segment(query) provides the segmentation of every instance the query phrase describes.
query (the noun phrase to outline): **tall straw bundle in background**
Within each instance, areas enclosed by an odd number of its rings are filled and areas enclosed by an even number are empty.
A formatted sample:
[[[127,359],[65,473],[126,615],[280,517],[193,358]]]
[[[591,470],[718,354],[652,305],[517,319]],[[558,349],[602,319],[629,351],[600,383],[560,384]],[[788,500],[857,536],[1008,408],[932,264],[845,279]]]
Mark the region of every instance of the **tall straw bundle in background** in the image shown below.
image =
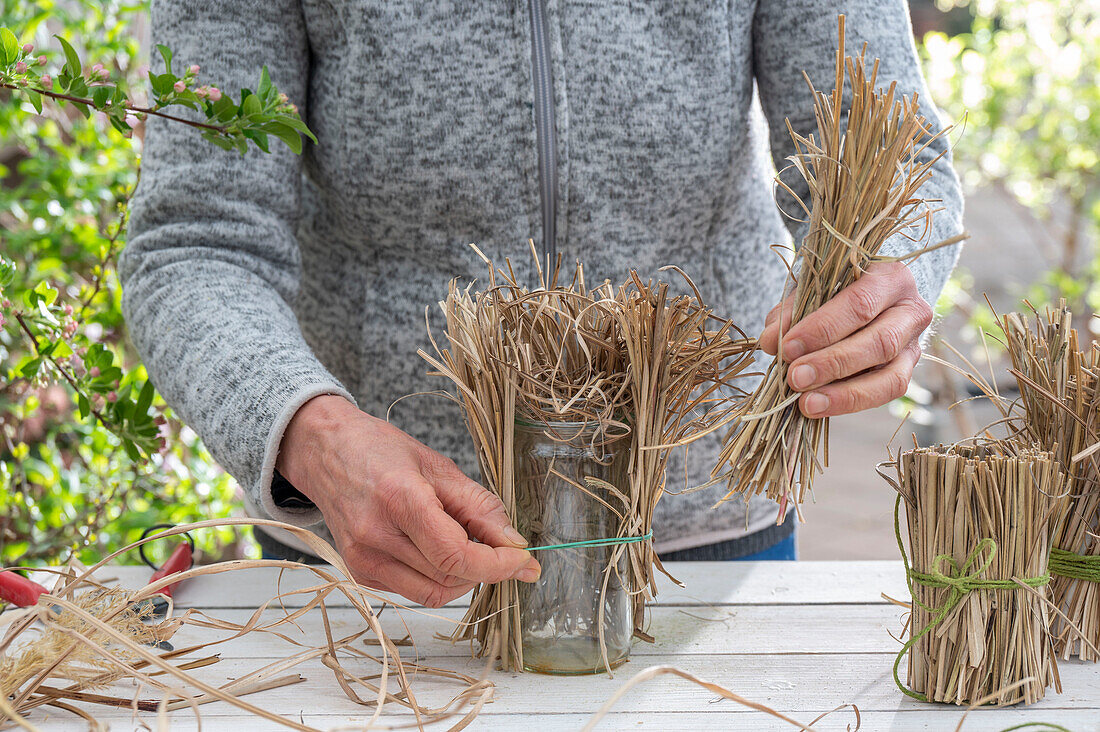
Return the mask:
[[[878,254],[884,243],[895,234],[909,235],[923,221],[927,232],[933,211],[916,193],[930,177],[938,156],[920,161],[919,156],[945,131],[932,135],[915,98],[895,97],[895,85],[876,91],[877,60],[868,73],[863,53],[856,57],[844,56],[844,17],[840,17],[834,88],[830,94],[817,91],[806,77],[814,100],[818,136],[802,137],[787,123],[797,153],[788,160],[809,186],[809,203],[798,200],[808,219],[808,232],[796,252],[798,274],[791,323],[797,323],[858,279],[872,262],[895,260]],[[738,493],[762,494],[780,502],[779,523],[792,503],[796,509],[812,486],[815,473],[828,463],[828,420],[804,418],[797,404],[799,394],[787,385],[787,366],[781,350],[745,407],[745,414],[730,432],[722,454],[724,466],[716,467],[715,476],[729,469],[729,498]],[[850,111],[845,113],[843,99],[846,75],[851,91]],[[777,184],[797,199],[796,194],[777,176]],[[961,236],[922,251],[957,243]]]
[[[688,279],[693,295],[673,295],[667,283],[644,281],[634,274],[619,287],[607,281],[590,290],[579,264],[568,284],[560,284],[558,267],[548,273],[539,268],[539,285],[531,290],[517,282],[509,262],[499,271],[478,251],[489,267],[489,286],[479,293],[453,282],[442,306],[446,320],[446,341],[442,347],[432,339],[436,354],[420,353],[435,371],[454,383],[479,462],[484,485],[500,497],[514,525],[518,520],[513,458],[516,416],[539,422],[584,422],[601,424],[600,434],[616,432],[630,436],[627,486],[616,486],[623,505],[615,538],[642,537],[651,533],[653,510],[664,489],[664,474],[669,451],[725,426],[742,394],[733,382],[750,364],[754,343],[727,321],[714,317]],[[501,667],[516,671],[524,666],[516,581],[478,586],[463,625],[454,635],[455,640],[477,639],[484,654],[499,634]],[[654,594],[654,566],[661,567],[648,540],[615,545],[611,553],[605,580],[625,552],[628,560],[635,633],[644,639],[644,602]]]
[[[1048,558],[1053,525],[1065,505],[1063,477],[1053,454],[1035,449],[1015,450],[1010,442],[973,446],[922,448],[902,452],[892,464],[897,476],[883,475],[899,492],[898,504],[904,501],[910,551],[908,560],[898,527],[898,543],[903,557],[912,599],[908,641],[903,646],[894,665],[894,679],[903,692],[920,700],[965,704],[990,702],[1000,705],[1038,701],[1051,683],[1060,691],[1056,662],[1048,629]],[[908,651],[908,688],[901,683],[897,669]]]
[[[1034,313],[1034,327],[1029,326],[1028,317],[1018,314],[1005,315],[1001,323],[1020,393],[1024,413],[1017,428],[1023,439],[1052,452],[1067,478],[1068,505],[1063,519],[1056,524],[1051,561],[1053,600],[1071,622],[1055,614],[1052,628],[1058,653],[1067,659],[1076,654],[1083,660],[1100,661],[1096,648],[1100,645],[1100,456],[1094,448],[1100,443],[1100,350],[1095,344],[1087,353],[1080,350],[1071,314],[1062,301],[1059,308],[1048,310],[1045,317]]]

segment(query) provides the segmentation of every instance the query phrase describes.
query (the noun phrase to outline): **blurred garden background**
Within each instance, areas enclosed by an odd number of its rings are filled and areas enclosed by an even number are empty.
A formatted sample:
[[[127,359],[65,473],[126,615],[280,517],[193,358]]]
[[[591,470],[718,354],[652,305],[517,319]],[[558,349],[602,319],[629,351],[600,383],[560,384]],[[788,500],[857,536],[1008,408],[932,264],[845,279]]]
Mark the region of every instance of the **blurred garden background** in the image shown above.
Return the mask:
[[[9,301],[63,314],[55,327],[67,345],[43,355],[44,340],[32,341],[18,320],[0,320],[0,559],[6,565],[58,561],[72,548],[86,561],[133,541],[148,525],[226,516],[238,510],[236,486],[210,459],[199,441],[144,385],[145,373],[126,341],[114,265],[125,242],[125,201],[137,180],[141,146],[140,124],[131,137],[101,112],[83,116],[77,107],[45,104],[40,113],[31,102],[0,87],[0,282]],[[1023,297],[1039,308],[1065,296],[1078,317],[1077,327],[1095,335],[1092,313],[1100,307],[1100,164],[1100,0],[946,0],[912,0],[914,30],[934,100],[958,127],[954,133],[956,164],[967,192],[966,226],[973,236],[938,307],[940,319],[928,352],[946,356],[945,339],[966,355],[984,359],[980,330],[994,325],[984,294],[1000,312],[1020,308]],[[893,494],[870,467],[881,459],[904,411],[912,413],[901,434],[916,432],[921,443],[958,440],[991,419],[979,402],[949,411],[950,404],[970,396],[962,380],[941,366],[924,362],[908,399],[867,414],[837,419],[832,428],[831,467],[819,481],[799,541],[802,559],[897,558],[893,534]],[[0,24],[45,57],[50,68],[65,61],[54,33],[69,40],[88,63],[98,63],[137,101],[149,93],[148,3],[80,0],[0,0]],[[246,555],[252,545],[230,529],[199,536],[200,560]],[[52,363],[72,364],[80,390],[59,374]],[[114,418],[112,429],[86,414],[96,406]]]

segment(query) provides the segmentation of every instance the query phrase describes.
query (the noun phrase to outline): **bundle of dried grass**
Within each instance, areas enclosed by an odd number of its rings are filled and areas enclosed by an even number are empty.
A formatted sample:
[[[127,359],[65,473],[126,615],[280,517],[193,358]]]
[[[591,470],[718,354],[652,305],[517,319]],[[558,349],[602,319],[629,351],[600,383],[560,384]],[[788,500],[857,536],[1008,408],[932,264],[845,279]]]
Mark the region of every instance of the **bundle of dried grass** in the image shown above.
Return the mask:
[[[922,222],[927,233],[934,210],[918,194],[940,156],[920,159],[930,144],[950,129],[932,135],[915,98],[895,97],[895,83],[884,91],[876,89],[877,59],[868,73],[864,56],[846,57],[844,47],[844,16],[840,17],[834,88],[830,94],[817,91],[807,77],[814,103],[818,137],[800,135],[787,123],[797,153],[788,159],[809,187],[809,205],[777,176],[777,184],[798,201],[808,219],[808,232],[795,253],[797,274],[791,323],[797,323],[858,279],[872,262],[900,260],[878,254],[884,243],[894,235],[912,236]],[[828,419],[804,418],[797,404],[799,394],[787,385],[787,366],[781,350],[728,436],[716,476],[728,469],[729,497],[742,493],[764,493],[781,504],[777,522],[782,523],[791,504],[797,509],[812,486],[815,474],[828,464]],[[960,241],[961,236],[915,252],[904,259]],[[846,113],[843,103],[846,76],[851,89],[851,104]]]
[[[1087,353],[1079,348],[1077,331],[1071,327],[1072,317],[1063,300],[1056,309],[1049,309],[1044,317],[1035,311],[1033,328],[1024,314],[1008,314],[1000,320],[1021,396],[1023,417],[1013,422],[1021,438],[1052,452],[1067,478],[1068,504],[1065,516],[1055,527],[1051,563],[1053,600],[1067,617],[1054,616],[1052,628],[1058,653],[1068,660],[1074,654],[1087,661],[1100,660],[1096,649],[1100,644],[1100,455],[1095,451],[1100,444],[1100,349],[1094,344]]]
[[[882,474],[898,492],[896,512],[904,500],[910,552],[907,559],[899,525],[896,532],[912,597],[909,636],[894,664],[894,678],[902,692],[919,700],[964,704],[992,702],[997,705],[1037,702],[1051,683],[1060,691],[1056,661],[1048,631],[1048,558],[1053,525],[1065,507],[1064,480],[1053,454],[1036,449],[1018,449],[1009,441],[972,446],[920,448],[903,452],[891,463],[897,478]],[[901,683],[898,669],[908,651],[908,688]]]
[[[569,284],[561,284],[558,266],[547,272],[538,265],[539,285],[531,290],[518,282],[508,261],[500,271],[478,250],[489,269],[488,288],[476,293],[453,282],[442,308],[447,321],[445,347],[432,340],[436,354],[419,353],[435,371],[454,383],[478,459],[483,483],[501,499],[515,525],[517,504],[513,450],[516,416],[538,422],[580,422],[600,424],[594,435],[626,434],[630,440],[627,486],[617,486],[622,503],[615,538],[649,536],[654,508],[664,490],[664,474],[670,449],[689,443],[728,424],[741,393],[733,382],[748,368],[755,343],[729,322],[715,317],[688,279],[693,295],[672,295],[668,283],[643,281],[635,274],[617,288],[606,280],[594,288],[587,287],[583,268],[579,263]],[[453,635],[456,640],[477,639],[482,653],[488,653],[499,634],[501,667],[514,671],[524,667],[516,581],[478,586],[463,627]],[[644,602],[655,593],[653,566],[662,569],[649,540],[614,545],[605,573],[605,586],[624,552],[628,558],[635,634],[644,639]]]
[[[198,718],[200,705],[221,700],[253,715],[297,730],[313,730],[298,719],[281,716],[245,699],[247,695],[303,681],[292,669],[318,658],[331,670],[339,687],[352,701],[374,709],[362,728],[373,728],[387,704],[415,713],[417,727],[458,717],[451,729],[466,727],[492,695],[491,682],[402,660],[397,645],[384,634],[372,605],[383,598],[354,582],[345,564],[332,547],[304,529],[268,520],[224,519],[185,525],[154,535],[112,554],[95,567],[61,573],[56,587],[34,606],[0,614],[0,625],[8,628],[0,642],[0,728],[11,722],[34,730],[30,717],[41,706],[60,708],[82,717],[93,728],[100,728],[89,705],[104,705],[153,712],[191,707]],[[242,560],[202,566],[165,578],[131,593],[98,584],[91,575],[106,563],[144,543],[190,531],[225,525],[266,525],[290,531],[335,568],[277,560]],[[212,574],[240,571],[254,566],[307,570],[318,578],[312,587],[280,594],[257,609],[245,623],[222,620],[193,609],[151,625],[135,606],[170,584]],[[262,633],[292,645],[286,655],[217,687],[192,672],[217,663],[220,657],[206,653],[207,649],[251,633]],[[418,703],[410,682],[415,675],[455,680],[461,688],[451,701],[440,708],[428,708]],[[162,653],[143,644],[151,640],[165,640],[186,624],[225,632],[220,639]],[[362,618],[362,627],[342,637],[333,636],[326,609],[326,598],[343,595]],[[324,625],[326,642],[313,648],[294,641],[286,632],[319,615]],[[377,654],[358,646],[370,634],[377,643]],[[283,602],[294,594],[306,600],[291,610]],[[261,619],[267,609],[282,609],[274,620]]]

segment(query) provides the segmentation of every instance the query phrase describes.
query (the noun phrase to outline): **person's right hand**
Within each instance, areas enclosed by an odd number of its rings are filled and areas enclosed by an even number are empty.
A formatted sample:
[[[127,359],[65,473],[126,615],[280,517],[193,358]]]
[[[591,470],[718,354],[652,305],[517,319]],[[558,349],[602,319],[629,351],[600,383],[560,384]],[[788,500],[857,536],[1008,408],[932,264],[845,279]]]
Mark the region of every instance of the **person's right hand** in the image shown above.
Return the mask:
[[[542,569],[526,549],[527,542],[511,525],[500,499],[465,475],[451,461],[395,427],[362,412],[341,396],[318,396],[298,409],[284,434],[276,466],[280,473],[320,508],[338,549],[357,581],[380,590],[396,592],[417,603],[436,608],[468,592],[477,583],[491,583],[511,578],[534,583]]]

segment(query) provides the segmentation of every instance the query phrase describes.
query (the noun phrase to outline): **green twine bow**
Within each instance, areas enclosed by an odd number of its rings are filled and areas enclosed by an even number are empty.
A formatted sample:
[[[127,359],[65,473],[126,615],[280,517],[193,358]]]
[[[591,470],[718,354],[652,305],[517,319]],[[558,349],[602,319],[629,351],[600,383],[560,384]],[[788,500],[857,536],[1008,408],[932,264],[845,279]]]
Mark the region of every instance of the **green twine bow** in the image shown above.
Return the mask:
[[[1016,579],[999,580],[983,579],[979,576],[991,566],[997,550],[996,542],[991,538],[983,538],[968,555],[961,566],[950,554],[940,554],[933,559],[931,571],[925,574],[911,569],[901,536],[899,517],[901,497],[898,493],[894,512],[895,534],[906,574],[906,580],[913,603],[932,615],[930,622],[918,632],[913,634],[900,650],[893,665],[893,677],[898,688],[905,694],[920,701],[929,702],[927,695],[914,691],[900,681],[899,668],[906,653],[925,635],[932,631],[970,592],[978,590],[1019,589]],[[937,607],[926,605],[918,600],[913,586],[914,582],[929,587],[950,589],[944,601]],[[1031,587],[1040,587],[1050,582],[1050,572],[1041,576],[1023,579],[1017,581]]]
[[[1049,563],[1050,572],[1063,577],[1094,582],[1100,582],[1100,555],[1084,555],[1057,548],[1052,548]]]
[[[532,547],[527,548],[527,551],[536,551],[586,547],[584,548],[610,546],[635,543],[651,539],[653,535],[652,531],[640,536],[609,538],[603,538],[557,544]]]

